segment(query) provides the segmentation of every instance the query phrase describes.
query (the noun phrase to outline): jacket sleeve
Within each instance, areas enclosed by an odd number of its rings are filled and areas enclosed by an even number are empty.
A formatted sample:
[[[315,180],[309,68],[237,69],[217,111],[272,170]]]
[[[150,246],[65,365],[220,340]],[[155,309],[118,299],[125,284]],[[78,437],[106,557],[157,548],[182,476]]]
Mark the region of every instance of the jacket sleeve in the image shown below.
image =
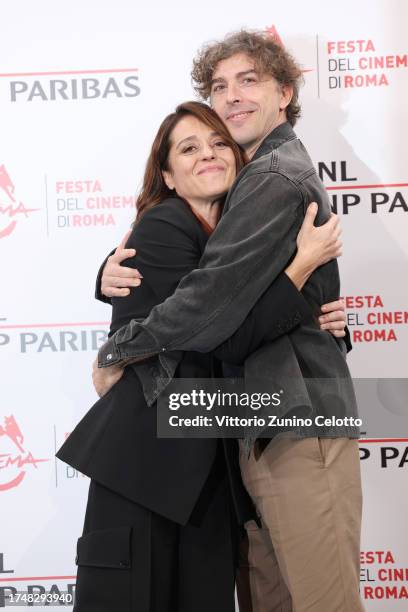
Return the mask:
[[[197,266],[201,253],[195,238],[190,221],[185,211],[170,205],[163,204],[154,207],[145,214],[138,225],[134,229],[127,242],[126,247],[136,249],[136,255],[124,261],[124,265],[138,269],[143,277],[141,288],[131,288],[131,293],[136,301],[143,286],[147,286],[154,295],[154,299],[156,303],[163,301],[174,292],[181,278]],[[117,303],[124,298],[116,298]]]
[[[101,368],[115,363],[141,360],[167,350],[194,350],[208,353],[232,335],[244,320],[259,298],[285,267],[296,250],[296,239],[304,214],[303,197],[297,186],[281,174],[269,172],[247,174],[240,179],[231,192],[228,212],[223,216],[207,245],[199,267],[183,278],[174,294],[153,309],[148,318],[141,322],[133,321],[116,332],[100,350],[98,361]]]
[[[186,215],[178,210],[157,207],[148,212],[129,237],[126,247],[136,249],[136,255],[125,262],[126,266],[139,269],[143,277],[142,285],[137,288],[131,288],[129,297],[112,299],[114,314],[118,311],[127,313],[122,325],[129,322],[132,318],[131,314],[140,311],[140,303],[148,301],[142,296],[149,291],[154,304],[162,302],[176,290],[180,280],[198,266],[201,254],[199,247],[194,238],[194,228],[187,222]],[[312,317],[312,311],[306,301],[283,271],[274,281],[259,299],[235,333],[216,349],[218,358],[240,363],[265,340],[272,340],[292,329],[300,322]]]
[[[108,254],[102,263],[98,271],[96,280],[95,289],[95,299],[105,303],[111,303],[111,299],[102,294],[101,287],[101,282],[104,269],[108,259],[115,251],[115,249]]]

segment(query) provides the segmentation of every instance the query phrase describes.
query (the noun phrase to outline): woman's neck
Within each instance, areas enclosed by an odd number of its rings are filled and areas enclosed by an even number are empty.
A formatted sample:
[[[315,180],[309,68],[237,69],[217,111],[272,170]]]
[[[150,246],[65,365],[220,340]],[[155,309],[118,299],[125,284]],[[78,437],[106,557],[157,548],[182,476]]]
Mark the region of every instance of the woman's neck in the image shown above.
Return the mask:
[[[215,228],[219,219],[220,209],[220,200],[214,201],[189,201],[190,205],[196,213],[202,217],[212,228]]]

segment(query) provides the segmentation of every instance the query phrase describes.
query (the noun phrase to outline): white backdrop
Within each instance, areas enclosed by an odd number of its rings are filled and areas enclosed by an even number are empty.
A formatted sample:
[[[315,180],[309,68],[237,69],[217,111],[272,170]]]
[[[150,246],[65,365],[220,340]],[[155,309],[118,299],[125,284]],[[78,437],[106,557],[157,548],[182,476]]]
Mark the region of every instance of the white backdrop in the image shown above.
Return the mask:
[[[134,217],[134,201],[151,141],[162,118],[181,101],[194,97],[189,78],[192,57],[202,43],[239,28],[274,28],[305,69],[305,85],[302,92],[303,118],[296,128],[320,170],[343,222],[345,246],[341,269],[354,345],[349,364],[355,377],[407,377],[407,295],[408,139],[406,103],[408,91],[407,43],[408,4],[403,0],[365,0],[334,3],[318,0],[283,3],[262,1],[190,2],[167,3],[162,0],[142,4],[127,0],[87,0],[83,2],[15,0],[2,9],[0,28],[0,231],[1,269],[0,345],[1,364],[0,459],[0,607],[5,607],[4,593],[72,591],[75,580],[75,542],[81,531],[88,480],[54,459],[54,451],[96,398],[91,385],[91,364],[107,330],[110,308],[93,300],[95,272],[107,252],[118,242]],[[367,611],[408,610],[407,481],[408,431],[400,431],[400,439],[361,441],[365,501],[361,585]]]

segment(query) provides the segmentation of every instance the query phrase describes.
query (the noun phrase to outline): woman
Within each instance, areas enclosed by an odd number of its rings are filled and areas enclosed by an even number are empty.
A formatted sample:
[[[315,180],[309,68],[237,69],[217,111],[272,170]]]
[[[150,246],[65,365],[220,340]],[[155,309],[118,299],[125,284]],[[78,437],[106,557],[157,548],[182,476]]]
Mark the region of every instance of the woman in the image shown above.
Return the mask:
[[[78,541],[77,555],[78,573],[75,611],[122,612],[133,610],[140,612],[233,612],[238,536],[238,525],[254,516],[252,505],[241,483],[235,452],[236,442],[207,439],[172,439],[156,438],[156,407],[147,407],[137,374],[139,368],[149,368],[154,375],[156,359],[127,367],[122,377],[88,412],[56,455],[91,478],[83,535]],[[223,198],[245,161],[241,151],[215,113],[205,105],[192,101],[179,106],[162,124],[152,146],[138,203],[137,221],[128,243],[138,253],[128,262],[143,274],[142,286],[125,298],[112,299],[112,333],[133,318],[146,317],[152,307],[171,294],[182,277],[197,266],[207,240],[220,215]],[[233,336],[211,354],[185,352],[175,374],[182,378],[205,378],[219,373],[219,360],[239,364],[263,342],[276,338],[279,333],[278,321],[302,310],[303,300],[297,290],[315,268],[337,254],[338,246],[316,249],[301,242],[298,255],[265,293]]]

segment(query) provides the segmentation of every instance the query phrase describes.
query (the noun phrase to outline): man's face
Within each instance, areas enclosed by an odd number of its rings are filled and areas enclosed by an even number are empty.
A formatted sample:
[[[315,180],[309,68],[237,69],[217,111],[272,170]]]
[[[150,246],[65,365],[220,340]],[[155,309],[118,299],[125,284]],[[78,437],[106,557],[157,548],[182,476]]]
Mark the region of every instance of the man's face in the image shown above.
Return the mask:
[[[286,108],[292,98],[292,88],[280,85],[272,75],[259,74],[252,59],[243,53],[238,53],[218,63],[214,71],[211,90],[211,104],[213,108],[225,123],[236,142],[244,148],[250,158],[264,139],[275,127],[286,121]]]

